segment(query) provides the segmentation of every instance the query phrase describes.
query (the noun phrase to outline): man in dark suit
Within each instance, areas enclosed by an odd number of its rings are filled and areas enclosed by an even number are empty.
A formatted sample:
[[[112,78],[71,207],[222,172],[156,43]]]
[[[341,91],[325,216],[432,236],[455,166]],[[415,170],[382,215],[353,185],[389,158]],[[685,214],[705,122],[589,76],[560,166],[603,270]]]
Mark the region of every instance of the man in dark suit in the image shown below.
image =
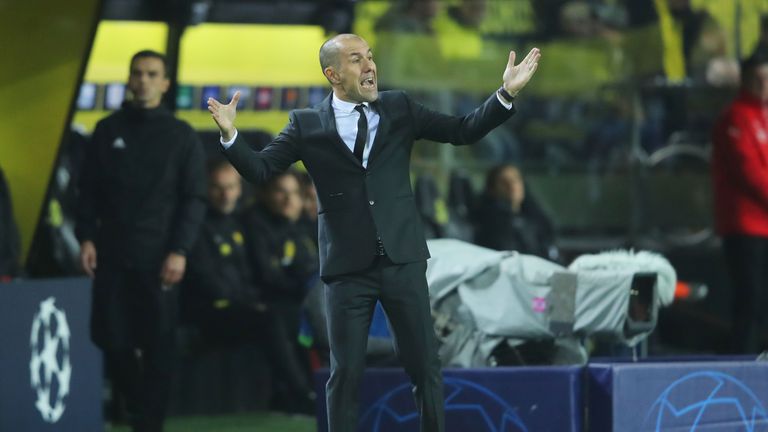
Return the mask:
[[[237,133],[234,124],[239,93],[226,105],[209,98],[208,107],[220,130],[225,153],[235,167],[248,181],[261,182],[301,159],[315,183],[319,200],[318,221],[321,276],[325,285],[331,358],[331,375],[327,385],[328,419],[330,432],[355,431],[357,421],[359,384],[363,372],[368,330],[376,301],[381,301],[395,336],[398,355],[413,384],[422,431],[444,431],[444,418],[442,382],[436,341],[431,318],[425,270],[428,253],[419,215],[415,206],[409,175],[411,150],[415,139],[426,139],[460,145],[473,143],[509,118],[514,112],[512,100],[531,78],[537,67],[540,53],[535,47],[519,65],[514,64],[515,54],[511,51],[500,89],[472,113],[462,117],[454,117],[429,110],[400,91],[378,92],[376,67],[368,44],[359,35],[341,34],[325,42],[320,50],[321,67],[333,90],[332,94],[316,107],[291,112],[288,125],[263,151],[253,152]]]

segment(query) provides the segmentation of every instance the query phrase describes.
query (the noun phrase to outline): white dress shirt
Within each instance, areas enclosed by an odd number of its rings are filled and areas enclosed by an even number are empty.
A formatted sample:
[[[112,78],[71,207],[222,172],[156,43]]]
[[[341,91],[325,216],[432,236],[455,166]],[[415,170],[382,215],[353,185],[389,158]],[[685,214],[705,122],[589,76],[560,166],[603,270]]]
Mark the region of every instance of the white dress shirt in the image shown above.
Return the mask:
[[[360,115],[355,109],[358,104],[344,101],[336,97],[334,92],[331,105],[333,109],[337,131],[342,140],[350,151],[354,153],[354,147],[357,135],[357,125]],[[368,161],[373,143],[377,132],[380,116],[375,110],[371,108],[368,102],[363,102],[364,110],[368,124],[368,134],[363,152],[362,165],[367,168]]]

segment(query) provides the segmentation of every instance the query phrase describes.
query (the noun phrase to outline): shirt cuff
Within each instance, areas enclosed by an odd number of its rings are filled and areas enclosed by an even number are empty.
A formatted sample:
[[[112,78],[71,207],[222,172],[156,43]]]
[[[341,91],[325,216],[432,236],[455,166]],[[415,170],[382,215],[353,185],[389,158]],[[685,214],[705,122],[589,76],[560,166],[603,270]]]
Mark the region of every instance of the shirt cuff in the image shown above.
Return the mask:
[[[508,110],[512,109],[513,107],[513,103],[509,103],[503,100],[501,96],[500,96],[498,92],[495,93],[498,101]]]
[[[228,141],[224,141],[222,137],[220,135],[220,143],[225,150],[229,148],[229,147],[233,145],[238,135],[238,131],[236,129],[235,132],[232,138]]]

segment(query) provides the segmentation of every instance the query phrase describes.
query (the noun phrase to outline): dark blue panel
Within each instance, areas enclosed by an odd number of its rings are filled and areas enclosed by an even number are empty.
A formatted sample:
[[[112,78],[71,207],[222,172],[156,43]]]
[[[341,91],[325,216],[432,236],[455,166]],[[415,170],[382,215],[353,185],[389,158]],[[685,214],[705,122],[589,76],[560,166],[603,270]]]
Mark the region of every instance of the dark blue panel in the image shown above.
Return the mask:
[[[26,281],[0,285],[0,385],[0,431],[50,432],[103,431],[102,406],[102,368],[100,351],[90,342],[89,325],[91,293],[89,279],[57,279],[52,280]]]
[[[554,432],[580,431],[582,419],[581,381],[582,367],[533,367],[525,368],[453,369],[444,371],[446,407],[446,432],[521,432],[525,431]],[[361,394],[360,421],[358,432],[418,432],[418,420],[410,384],[405,374],[397,369],[369,369],[364,376]],[[324,400],[322,401],[318,418],[318,431],[323,432],[327,430]],[[324,398],[324,384],[328,376],[326,371],[318,374],[317,378],[320,397]]]
[[[601,431],[684,431],[691,432],[738,431],[751,432],[768,431],[768,364],[761,362],[730,361],[722,362],[611,364],[589,365],[588,370],[589,380],[590,430]]]

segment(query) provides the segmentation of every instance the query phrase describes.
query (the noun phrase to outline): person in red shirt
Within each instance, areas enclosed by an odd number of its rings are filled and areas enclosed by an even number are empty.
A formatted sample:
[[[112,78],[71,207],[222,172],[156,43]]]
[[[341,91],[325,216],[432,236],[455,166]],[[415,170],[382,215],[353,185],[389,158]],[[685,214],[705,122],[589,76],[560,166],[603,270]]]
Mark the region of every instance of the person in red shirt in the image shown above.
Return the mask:
[[[768,306],[768,46],[759,46],[751,56],[742,62],[740,94],[719,118],[713,132],[712,173],[716,232],[723,238],[723,249],[732,284],[732,341],[734,351],[740,353],[754,353],[768,348],[768,320],[765,311]]]

